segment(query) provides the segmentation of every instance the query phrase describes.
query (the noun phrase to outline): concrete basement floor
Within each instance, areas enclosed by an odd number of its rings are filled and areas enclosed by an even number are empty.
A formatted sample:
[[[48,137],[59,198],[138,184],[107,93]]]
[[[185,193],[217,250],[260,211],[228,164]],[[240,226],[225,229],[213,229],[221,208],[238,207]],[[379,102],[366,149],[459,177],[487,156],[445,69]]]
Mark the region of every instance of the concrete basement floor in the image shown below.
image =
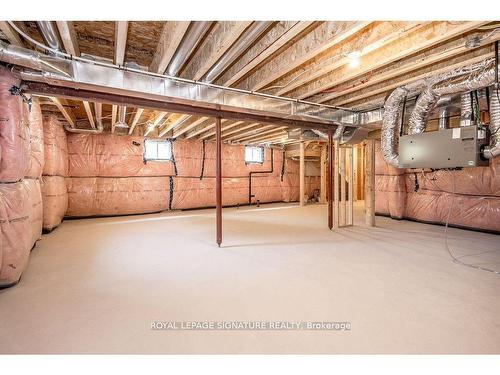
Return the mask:
[[[301,208],[294,204],[277,204],[250,208],[224,209],[224,247],[219,249],[214,244],[214,210],[66,221],[52,233],[44,236],[32,253],[29,266],[18,286],[0,292],[0,353],[500,353],[500,276],[453,264],[444,248],[443,227],[377,217],[377,228],[367,228],[362,225],[331,232],[326,229],[325,205],[312,205]],[[152,320],[171,321],[350,321],[351,331],[152,331],[149,326]],[[449,229],[449,243],[457,255],[480,254],[462,259],[500,269],[500,236],[457,229]],[[358,208],[355,220],[362,223],[362,211]]]

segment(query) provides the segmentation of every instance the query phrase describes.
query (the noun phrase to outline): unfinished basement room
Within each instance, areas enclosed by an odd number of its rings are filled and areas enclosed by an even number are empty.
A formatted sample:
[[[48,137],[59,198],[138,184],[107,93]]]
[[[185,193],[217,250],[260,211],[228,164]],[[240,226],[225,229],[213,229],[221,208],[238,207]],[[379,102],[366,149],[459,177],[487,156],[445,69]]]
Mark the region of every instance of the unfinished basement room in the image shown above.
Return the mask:
[[[500,104],[499,59],[500,21],[369,21],[208,21],[204,20],[140,21],[65,20],[0,21],[0,354],[500,354]]]

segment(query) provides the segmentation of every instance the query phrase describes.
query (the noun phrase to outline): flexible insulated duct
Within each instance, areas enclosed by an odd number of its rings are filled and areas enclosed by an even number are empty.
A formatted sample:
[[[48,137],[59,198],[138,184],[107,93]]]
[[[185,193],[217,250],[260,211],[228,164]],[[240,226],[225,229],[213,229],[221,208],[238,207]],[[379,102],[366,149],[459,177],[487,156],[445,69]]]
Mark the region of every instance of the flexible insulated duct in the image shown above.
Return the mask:
[[[171,62],[168,66],[166,74],[170,76],[177,76],[179,72],[191,55],[200,41],[206,33],[211,25],[212,21],[196,21],[191,23],[188,30],[186,35],[172,58]]]
[[[490,93],[490,145],[484,149],[484,156],[487,158],[492,158],[496,157],[500,155],[500,88],[496,85],[491,88]]]
[[[399,119],[400,115],[400,109],[404,100],[408,93],[407,89],[402,87],[398,87],[389,96],[384,105],[384,113],[382,122],[381,137],[381,148],[386,162],[393,166],[397,167],[399,164],[399,139],[400,123]]]
[[[36,23],[39,30],[46,44],[51,48],[55,50],[61,51],[62,50],[57,30],[54,22],[50,21],[37,21]]]
[[[253,22],[242,34],[237,41],[217,62],[206,74],[202,81],[206,82],[212,82],[221,74],[226,70],[231,63],[255,42],[255,40],[274,22],[268,21],[260,21],[256,22]]]
[[[426,87],[420,95],[410,116],[408,134],[416,134],[424,132],[429,114],[436,105],[441,96],[474,91],[488,86],[494,83],[495,79],[496,64],[494,59],[488,59],[479,63],[453,70],[436,76],[429,79]],[[396,88],[391,94],[384,105],[385,109],[382,126],[381,145],[386,162],[395,167],[399,166],[398,154],[399,136],[399,120],[401,103],[409,91],[408,86]],[[490,106],[490,115],[492,119],[490,148],[483,154],[487,157],[493,157],[500,144],[500,140],[495,131],[498,123],[495,117],[498,113],[498,101],[492,98]]]
[[[470,126],[472,123],[471,118],[472,120],[472,104],[471,93],[469,92],[465,92],[460,95],[460,104],[461,110],[460,125],[461,127],[466,126]]]

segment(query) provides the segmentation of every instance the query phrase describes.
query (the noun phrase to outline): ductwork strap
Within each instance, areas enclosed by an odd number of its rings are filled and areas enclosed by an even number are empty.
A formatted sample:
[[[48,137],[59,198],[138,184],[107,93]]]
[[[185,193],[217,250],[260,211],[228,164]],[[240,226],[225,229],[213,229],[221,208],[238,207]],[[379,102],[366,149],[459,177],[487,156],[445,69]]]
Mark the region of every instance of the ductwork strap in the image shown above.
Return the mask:
[[[172,205],[174,190],[174,181],[173,176],[169,176],[169,204],[168,206],[170,211],[172,209]]]
[[[202,162],[201,167],[200,180],[202,180],[204,175],[205,157],[205,140],[203,140],[202,143]]]

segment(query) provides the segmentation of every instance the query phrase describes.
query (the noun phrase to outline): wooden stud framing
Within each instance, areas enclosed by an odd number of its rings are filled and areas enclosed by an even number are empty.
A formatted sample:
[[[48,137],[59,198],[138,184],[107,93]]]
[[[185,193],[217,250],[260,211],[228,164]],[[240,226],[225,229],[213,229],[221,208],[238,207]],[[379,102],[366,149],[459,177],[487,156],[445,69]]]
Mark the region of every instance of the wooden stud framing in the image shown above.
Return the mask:
[[[300,145],[299,167],[300,189],[300,194],[299,198],[300,206],[304,206],[306,202],[305,201],[305,142],[301,140]]]
[[[364,145],[365,143],[365,152],[364,150],[365,158],[365,224],[371,227],[375,226],[375,139],[366,139]]]

